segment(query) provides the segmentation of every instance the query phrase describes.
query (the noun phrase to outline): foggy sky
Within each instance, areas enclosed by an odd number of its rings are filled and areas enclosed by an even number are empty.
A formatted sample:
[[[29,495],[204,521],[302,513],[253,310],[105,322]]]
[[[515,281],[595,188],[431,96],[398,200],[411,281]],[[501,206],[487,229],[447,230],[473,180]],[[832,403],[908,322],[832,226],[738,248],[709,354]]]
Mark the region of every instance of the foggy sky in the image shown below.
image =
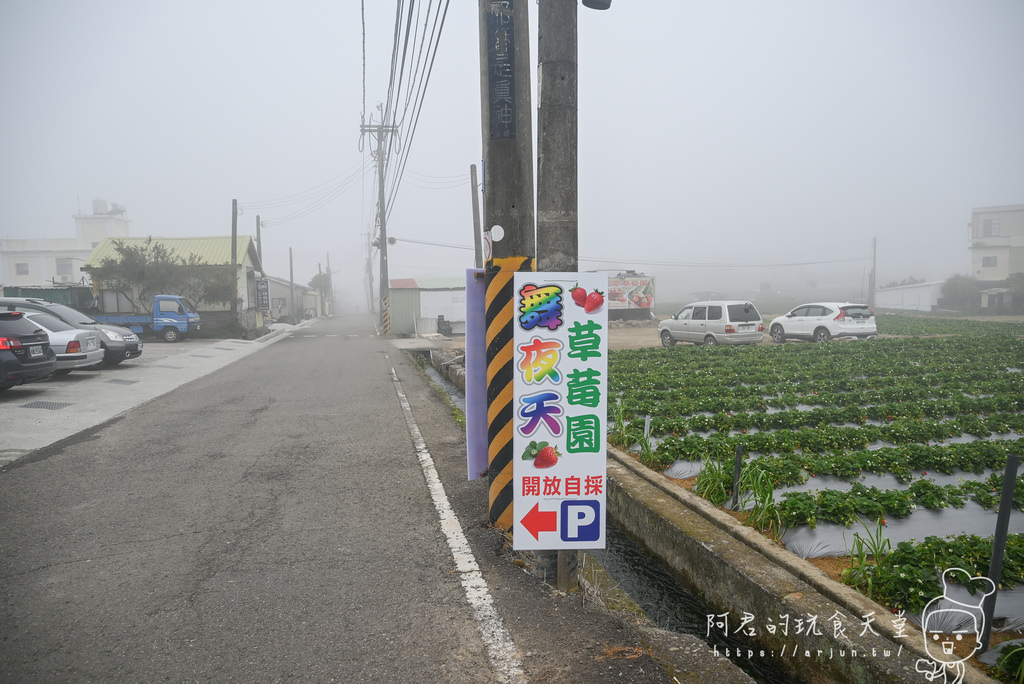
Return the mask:
[[[710,288],[750,297],[764,281],[804,299],[834,283],[856,297],[864,290],[874,236],[878,238],[879,284],[912,276],[934,281],[969,271],[967,228],[973,207],[1024,204],[1024,4],[1017,0],[722,1],[616,0],[607,12],[579,8],[579,204],[581,269],[634,269],[656,275],[664,298]],[[256,214],[271,225],[263,230],[265,264],[270,275],[288,277],[288,248],[295,252],[295,279],[304,283],[330,260],[338,283],[363,305],[362,280],[375,207],[370,138],[360,139],[361,115],[374,116],[387,94],[396,3],[367,0],[365,110],[360,3],[353,0],[150,2],[111,0],[4,0],[0,7],[0,234],[2,238],[73,237],[73,214],[100,198],[126,206],[135,236],[229,235],[232,198],[241,202],[240,232],[254,235]],[[406,167],[387,223],[390,236],[467,247],[473,245],[469,166],[481,158],[478,3],[452,1]],[[474,263],[472,251],[400,242],[390,252],[391,277],[458,276]],[[530,2],[531,40],[536,41],[537,3]],[[271,200],[306,197],[305,203],[271,206]],[[341,194],[311,212],[330,188]]]

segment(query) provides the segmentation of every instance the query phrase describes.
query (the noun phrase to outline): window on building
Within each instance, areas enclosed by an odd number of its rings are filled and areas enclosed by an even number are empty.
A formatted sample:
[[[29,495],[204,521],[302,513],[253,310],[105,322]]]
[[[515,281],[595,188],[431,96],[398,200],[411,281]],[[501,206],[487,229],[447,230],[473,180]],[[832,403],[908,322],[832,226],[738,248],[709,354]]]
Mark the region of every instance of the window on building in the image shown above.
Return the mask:
[[[29,275],[29,263],[16,263],[15,266],[16,275],[23,276]]]
[[[62,276],[71,277],[73,274],[73,267],[72,260],[68,258],[56,258],[56,268],[58,276]]]
[[[1001,235],[1001,223],[999,218],[994,218],[992,219],[986,219],[983,221],[982,232],[982,237],[993,237]]]
[[[987,256],[982,258],[982,267],[987,268],[997,267],[997,256]]]

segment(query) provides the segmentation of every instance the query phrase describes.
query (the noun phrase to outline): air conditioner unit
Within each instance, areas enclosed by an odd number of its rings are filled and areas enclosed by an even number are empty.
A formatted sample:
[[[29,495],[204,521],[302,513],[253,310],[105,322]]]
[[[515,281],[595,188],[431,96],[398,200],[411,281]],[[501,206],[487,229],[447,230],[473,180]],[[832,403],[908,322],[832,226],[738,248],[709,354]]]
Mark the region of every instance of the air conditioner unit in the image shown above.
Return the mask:
[[[70,277],[68,276],[61,276],[61,282],[70,282]]]

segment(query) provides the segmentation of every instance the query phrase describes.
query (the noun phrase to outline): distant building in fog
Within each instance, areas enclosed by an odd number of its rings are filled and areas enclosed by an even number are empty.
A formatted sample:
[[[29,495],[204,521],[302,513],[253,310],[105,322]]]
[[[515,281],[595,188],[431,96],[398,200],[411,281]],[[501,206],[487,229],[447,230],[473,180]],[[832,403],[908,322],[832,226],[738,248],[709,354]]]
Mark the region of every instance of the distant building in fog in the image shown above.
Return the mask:
[[[971,275],[979,281],[990,282],[1000,282],[1005,280],[1011,273],[1024,272],[1024,204],[1004,206],[973,208],[970,226]]]
[[[937,306],[941,291],[943,281],[930,282],[875,289],[875,308],[894,310],[931,311]]]
[[[81,211],[73,217],[75,221],[75,238],[0,239],[0,285],[28,287],[82,283],[85,276],[80,268],[98,244],[108,238],[129,238],[130,220],[126,218],[126,208],[113,202],[108,210],[107,200],[95,199],[92,203],[92,214],[87,214]]]

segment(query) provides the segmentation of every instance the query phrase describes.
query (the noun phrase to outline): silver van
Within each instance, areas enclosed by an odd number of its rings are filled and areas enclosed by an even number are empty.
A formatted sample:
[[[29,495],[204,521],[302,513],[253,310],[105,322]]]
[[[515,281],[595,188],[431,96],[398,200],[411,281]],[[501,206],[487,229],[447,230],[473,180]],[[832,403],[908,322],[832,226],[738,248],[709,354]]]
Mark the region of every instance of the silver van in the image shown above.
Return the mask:
[[[669,347],[679,342],[687,342],[710,345],[725,344],[754,344],[762,342],[764,338],[764,327],[761,315],[752,302],[739,300],[716,300],[695,302],[687,305],[669,319],[661,321],[659,325],[659,333],[663,346]]]

